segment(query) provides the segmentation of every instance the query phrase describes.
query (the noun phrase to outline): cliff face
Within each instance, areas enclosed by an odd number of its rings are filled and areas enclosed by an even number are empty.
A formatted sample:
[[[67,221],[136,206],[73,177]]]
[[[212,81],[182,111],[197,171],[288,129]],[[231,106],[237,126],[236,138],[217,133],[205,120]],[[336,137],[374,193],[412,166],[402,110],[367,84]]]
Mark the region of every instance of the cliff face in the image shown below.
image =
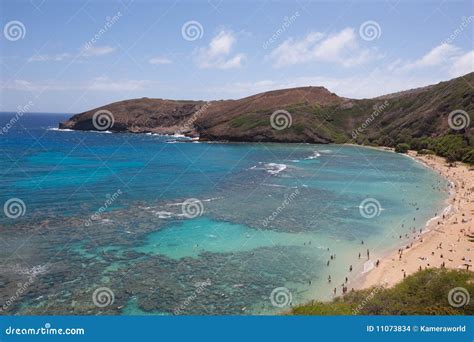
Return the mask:
[[[367,142],[392,146],[409,138],[428,137],[437,137],[453,133],[461,134],[469,145],[473,144],[474,127],[474,72],[461,77],[430,86],[387,95],[371,99],[358,100],[342,98],[322,87],[306,87],[271,91],[236,100],[205,101],[181,101],[145,98],[117,102],[75,115],[70,119],[60,124],[60,128],[67,128],[79,130],[98,130],[94,117],[97,112],[106,112],[113,116],[113,125],[106,128],[112,131],[172,133],[177,132],[200,136],[203,140],[300,142],[322,143],[355,141],[361,143]],[[461,110],[467,113],[467,118],[472,123],[461,130],[454,130],[449,125],[448,115],[455,110]]]
[[[195,113],[204,102],[196,101],[179,101],[156,99],[142,98],[117,102],[75,115],[68,120],[60,124],[59,127],[64,129],[87,130],[101,130],[103,127],[109,130],[117,132],[152,132],[173,133],[177,130],[179,125],[183,123]],[[99,113],[104,113],[103,117],[105,120],[109,116],[113,117],[113,122],[104,126],[97,123],[98,118],[94,120],[94,114]]]

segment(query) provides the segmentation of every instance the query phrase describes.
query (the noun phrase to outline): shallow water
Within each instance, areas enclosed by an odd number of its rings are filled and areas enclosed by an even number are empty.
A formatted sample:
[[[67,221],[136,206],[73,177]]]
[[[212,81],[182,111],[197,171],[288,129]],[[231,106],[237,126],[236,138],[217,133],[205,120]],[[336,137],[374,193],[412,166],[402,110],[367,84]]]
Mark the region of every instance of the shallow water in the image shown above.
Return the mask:
[[[447,195],[447,182],[420,164],[402,155],[354,146],[291,144],[231,144],[178,142],[175,137],[48,130],[63,117],[43,115],[26,115],[6,134],[0,136],[1,204],[14,197],[26,203],[24,215],[14,219],[3,215],[0,219],[0,303],[5,314],[249,314],[274,313],[307,300],[331,298],[334,287],[340,292],[345,276],[349,278],[349,288],[361,273],[367,260],[366,250],[370,248],[370,261],[407,241],[399,236],[424,227],[426,221],[442,209]],[[114,302],[106,307],[97,307],[92,300],[94,289],[107,286],[114,294]],[[270,298],[273,289],[285,287],[291,295],[284,307],[274,306]],[[14,114],[1,114],[0,120],[8,120]],[[192,198],[190,207],[182,205]],[[27,283],[26,290],[18,292]]]

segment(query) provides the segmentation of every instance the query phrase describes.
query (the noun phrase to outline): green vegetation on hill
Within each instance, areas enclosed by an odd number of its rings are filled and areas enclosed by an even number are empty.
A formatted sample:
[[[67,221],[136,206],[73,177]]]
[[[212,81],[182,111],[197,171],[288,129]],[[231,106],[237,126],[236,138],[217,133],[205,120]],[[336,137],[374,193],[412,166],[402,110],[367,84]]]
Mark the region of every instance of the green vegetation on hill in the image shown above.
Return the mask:
[[[472,164],[474,164],[474,140],[470,142],[460,134],[448,134],[448,135],[437,137],[424,137],[416,139],[412,139],[411,144],[411,148],[418,150],[430,150],[441,156],[445,157],[449,160],[455,161],[457,160]]]
[[[295,315],[421,315],[474,315],[474,273],[469,271],[438,269],[427,269],[410,276],[392,288],[384,288],[378,287],[350,292],[343,296],[335,298],[331,303],[316,302],[293,308],[291,313]],[[463,290],[451,293],[451,302],[455,304],[466,302],[468,304],[458,307],[450,305],[450,291],[456,288],[462,288]],[[462,295],[461,291],[467,291],[469,296]]]
[[[374,99],[352,100],[342,105],[338,104],[325,106],[312,106],[304,104],[293,105],[286,108],[293,116],[293,122],[300,122],[307,130],[299,129],[296,133],[303,135],[309,130],[331,142],[340,143],[350,142],[365,145],[394,147],[399,152],[404,153],[409,149],[426,152],[429,150],[436,154],[446,158],[450,161],[462,161],[467,163],[474,164],[474,93],[469,83],[474,81],[474,72],[462,77],[424,88]],[[457,110],[464,111],[469,118],[470,124],[464,128],[456,131],[450,127],[448,121],[449,113]]]
[[[412,150],[429,150],[452,161],[461,161],[474,164],[474,92],[471,85],[474,81],[474,72],[464,76],[445,82],[425,88],[387,96],[378,99],[362,100],[354,102],[354,106],[348,110],[336,111],[335,115],[342,116],[346,122],[352,119],[354,129],[363,125],[368,117],[372,119],[368,125],[353,138],[352,142],[360,144],[395,147],[399,144],[407,144]],[[459,130],[453,130],[448,123],[449,114],[454,111],[463,111],[467,116],[467,121],[471,123]]]

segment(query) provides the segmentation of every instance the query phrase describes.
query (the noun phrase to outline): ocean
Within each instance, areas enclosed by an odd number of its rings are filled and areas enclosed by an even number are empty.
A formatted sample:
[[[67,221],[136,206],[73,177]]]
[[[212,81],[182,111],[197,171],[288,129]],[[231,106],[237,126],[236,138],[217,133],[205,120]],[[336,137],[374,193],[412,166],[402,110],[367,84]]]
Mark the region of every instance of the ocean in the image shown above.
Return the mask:
[[[61,131],[56,129],[58,123],[71,115],[30,113],[11,121],[16,113],[1,113],[0,118],[0,180],[0,203],[3,208],[0,219],[0,313],[5,314],[47,315],[108,314],[120,315],[227,314],[274,314],[309,300],[328,300],[345,285],[350,289],[379,257],[410,242],[404,234],[425,229],[426,221],[443,210],[448,196],[448,182],[430,169],[403,155],[364,147],[336,145],[249,143],[203,143],[176,136],[97,132]]]

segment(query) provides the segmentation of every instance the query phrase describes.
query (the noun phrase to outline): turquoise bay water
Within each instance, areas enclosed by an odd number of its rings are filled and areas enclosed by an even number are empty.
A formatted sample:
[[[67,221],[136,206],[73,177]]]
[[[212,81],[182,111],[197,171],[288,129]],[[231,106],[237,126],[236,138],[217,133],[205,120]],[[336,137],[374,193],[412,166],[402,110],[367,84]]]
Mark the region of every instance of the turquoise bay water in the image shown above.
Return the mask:
[[[179,307],[179,314],[250,314],[273,313],[286,309],[273,306],[269,296],[275,288],[285,287],[292,296],[287,305],[295,305],[311,299],[330,299],[335,286],[339,294],[346,276],[349,289],[376,258],[406,242],[403,235],[424,227],[426,221],[442,209],[447,195],[447,182],[429,169],[403,155],[355,146],[291,144],[232,144],[183,142],[180,138],[151,135],[116,134],[51,130],[67,116],[34,114],[26,115],[11,129],[0,137],[1,170],[0,199],[2,205],[12,198],[21,199],[25,205],[24,215],[17,218],[0,217],[0,304],[6,302],[31,275],[34,281],[5,311],[22,314],[174,314]],[[95,289],[106,286],[114,293],[114,302],[99,309],[91,300]],[[375,205],[374,218],[361,216],[361,204],[365,200]],[[191,198],[198,204],[196,218],[183,210],[183,203]],[[0,114],[2,127],[14,114]],[[366,249],[370,249],[369,264],[366,255]]]

